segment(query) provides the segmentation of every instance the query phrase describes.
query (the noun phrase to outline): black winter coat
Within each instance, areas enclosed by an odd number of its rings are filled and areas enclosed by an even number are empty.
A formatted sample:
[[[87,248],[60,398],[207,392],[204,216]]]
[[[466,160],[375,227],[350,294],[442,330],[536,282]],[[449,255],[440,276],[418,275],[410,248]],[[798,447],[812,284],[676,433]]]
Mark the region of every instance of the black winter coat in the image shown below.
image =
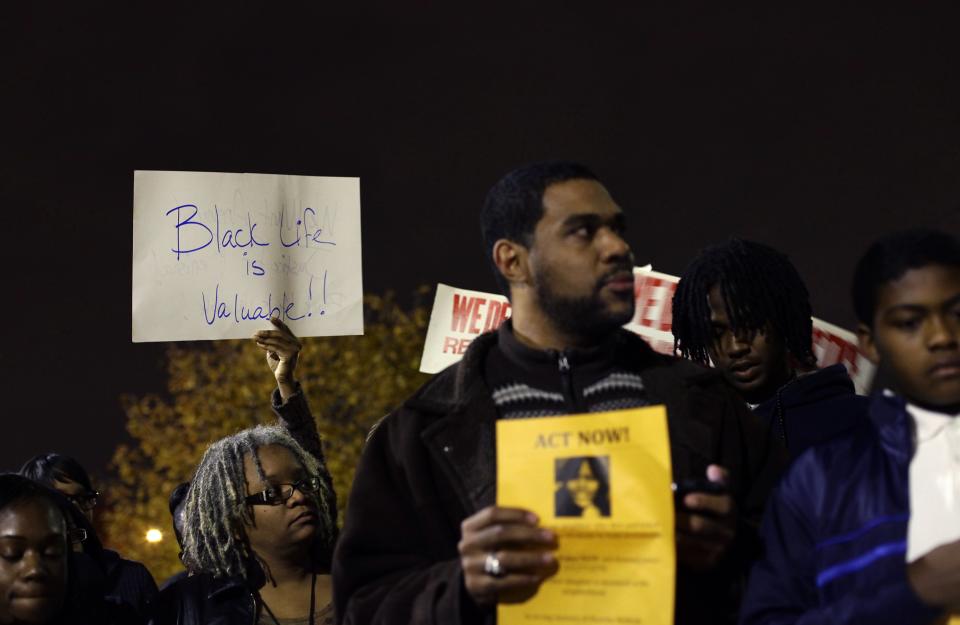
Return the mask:
[[[124,603],[132,607],[145,621],[149,614],[149,605],[155,600],[158,593],[157,585],[149,572],[142,563],[123,559],[116,552],[104,549],[102,558],[106,573],[106,599],[119,603]]]
[[[239,578],[214,578],[206,574],[196,574],[179,580],[162,591],[151,624],[164,625],[256,625],[257,609],[254,591],[263,585],[263,579],[251,580],[248,584]]]
[[[383,419],[372,432],[361,458],[349,500],[346,521],[334,558],[334,598],[338,622],[359,625],[455,625],[459,623],[494,623],[494,609],[479,609],[465,592],[457,548],[462,520],[495,502],[495,455],[494,426],[496,410],[482,375],[486,353],[496,341],[496,332],[475,338],[463,360],[437,375],[400,408]],[[778,442],[714,372],[687,361],[658,354],[637,336],[624,330],[618,334],[613,356],[619,367],[640,373],[651,401],[667,405],[674,478],[702,477],[709,463],[729,468],[741,520],[737,543],[720,569],[700,575],[680,568],[677,587],[677,623],[734,623],[746,570],[756,554],[756,531],[766,497],[786,459]]]
[[[768,423],[784,443],[792,457],[796,458],[809,448],[847,433],[867,423],[869,402],[867,397],[856,395],[853,382],[843,364],[837,364],[798,378],[780,388],[774,397],[755,407],[754,412]]]

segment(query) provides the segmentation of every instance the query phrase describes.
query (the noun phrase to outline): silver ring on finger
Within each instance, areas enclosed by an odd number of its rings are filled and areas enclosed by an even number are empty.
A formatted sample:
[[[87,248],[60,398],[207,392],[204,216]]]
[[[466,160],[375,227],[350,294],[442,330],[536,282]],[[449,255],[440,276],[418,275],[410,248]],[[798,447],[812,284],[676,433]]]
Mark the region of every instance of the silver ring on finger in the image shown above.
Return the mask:
[[[492,551],[486,555],[483,568],[485,574],[498,578],[502,577],[506,574],[499,559]]]

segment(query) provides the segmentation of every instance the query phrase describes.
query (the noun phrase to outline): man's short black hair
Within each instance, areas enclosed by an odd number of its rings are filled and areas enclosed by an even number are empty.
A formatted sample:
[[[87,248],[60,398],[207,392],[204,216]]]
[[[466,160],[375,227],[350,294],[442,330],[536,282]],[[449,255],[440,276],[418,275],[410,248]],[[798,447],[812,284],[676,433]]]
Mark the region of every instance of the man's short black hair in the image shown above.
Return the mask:
[[[685,357],[706,365],[709,361],[709,352],[714,340],[708,296],[711,289],[717,285],[724,300],[731,329],[735,331],[750,331],[763,329],[769,324],[783,338],[790,353],[805,365],[812,366],[816,361],[812,348],[812,312],[807,289],[799,274],[786,255],[766,245],[731,237],[727,242],[704,248],[693,260],[684,272],[674,295],[672,329],[675,339],[675,349]]]
[[[913,229],[889,235],[874,242],[857,263],[852,284],[852,295],[855,312],[859,322],[871,328],[876,309],[878,292],[883,285],[901,278],[907,271],[933,265],[960,267],[960,241],[954,236],[933,229]]]
[[[600,180],[591,170],[578,163],[567,161],[549,161],[527,165],[512,171],[498,181],[487,194],[481,213],[481,230],[487,258],[492,265],[499,287],[509,297],[509,284],[494,263],[492,253],[494,244],[501,239],[511,240],[529,247],[532,243],[533,232],[543,213],[543,194],[550,185],[576,179]]]
[[[19,474],[46,485],[53,487],[57,481],[73,481],[79,483],[89,492],[95,491],[88,474],[81,464],[70,456],[54,453],[47,453],[36,456],[25,463],[20,469]]]

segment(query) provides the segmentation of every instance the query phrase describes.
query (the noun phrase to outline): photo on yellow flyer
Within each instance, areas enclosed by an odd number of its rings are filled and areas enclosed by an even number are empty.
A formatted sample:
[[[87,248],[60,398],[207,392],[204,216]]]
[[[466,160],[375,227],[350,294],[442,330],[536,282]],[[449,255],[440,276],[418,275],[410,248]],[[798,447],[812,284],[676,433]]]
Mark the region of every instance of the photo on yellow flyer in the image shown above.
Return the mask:
[[[674,518],[670,456],[665,407],[658,406],[610,412],[497,422],[497,505],[530,509],[540,517],[542,526],[557,531],[559,572],[543,584],[536,595],[524,603],[498,606],[498,622],[502,625],[550,623],[614,623],[665,625],[673,623],[675,571]]]

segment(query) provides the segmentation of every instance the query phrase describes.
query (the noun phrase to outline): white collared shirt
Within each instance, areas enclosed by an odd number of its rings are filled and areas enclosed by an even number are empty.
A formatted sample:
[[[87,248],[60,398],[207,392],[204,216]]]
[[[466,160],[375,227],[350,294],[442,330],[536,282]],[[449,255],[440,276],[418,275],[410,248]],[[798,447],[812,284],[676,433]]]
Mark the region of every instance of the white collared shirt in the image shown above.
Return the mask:
[[[937,547],[960,539],[960,415],[948,415],[927,410],[908,403],[907,410],[913,422],[915,450],[909,469],[910,508],[911,512],[908,528],[907,562],[912,562]]]

